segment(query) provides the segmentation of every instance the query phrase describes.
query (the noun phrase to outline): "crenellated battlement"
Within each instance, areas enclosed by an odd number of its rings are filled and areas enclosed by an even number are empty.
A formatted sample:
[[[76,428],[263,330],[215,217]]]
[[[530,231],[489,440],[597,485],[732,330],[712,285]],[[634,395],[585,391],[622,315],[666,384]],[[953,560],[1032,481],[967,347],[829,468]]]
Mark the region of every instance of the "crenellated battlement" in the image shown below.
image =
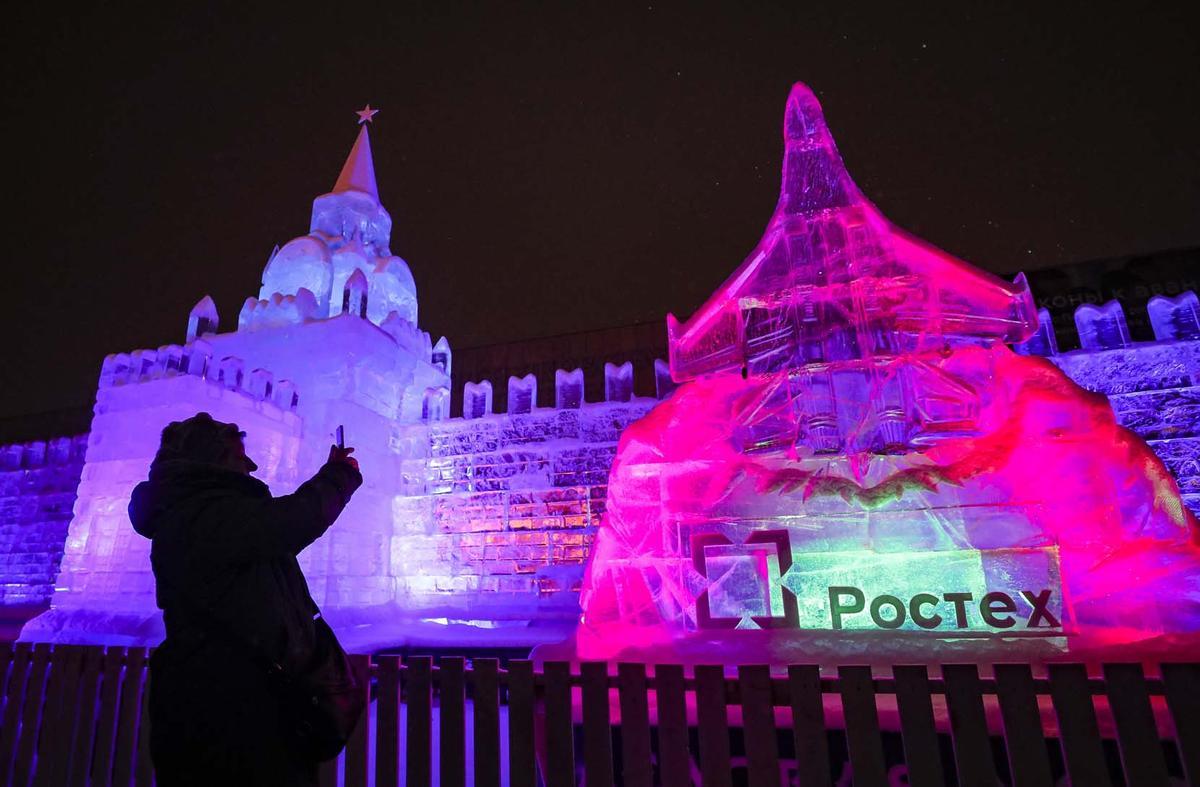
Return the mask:
[[[295,412],[299,399],[295,385],[288,379],[275,380],[273,372],[261,368],[253,369],[247,374],[243,360],[236,356],[215,357],[212,347],[201,338],[184,345],[164,345],[156,349],[141,349],[126,353],[109,354],[103,361],[99,381],[99,389],[149,382],[184,375],[190,375],[216,383],[228,390],[239,392],[257,401],[270,403],[285,411]]]
[[[299,288],[293,296],[276,293],[265,299],[249,297],[245,300],[238,319],[238,330],[243,332],[303,323],[320,318],[320,310],[315,296],[307,288]]]
[[[469,381],[463,384],[463,415],[450,419],[443,404],[449,392],[446,388],[432,389],[426,392],[425,421],[473,420],[494,415],[524,415],[542,411],[573,410],[640,401],[650,402],[664,399],[678,387],[671,379],[667,362],[661,359],[654,359],[654,371],[656,396],[652,398],[634,396],[634,365],[629,361],[620,364],[606,363],[604,367],[604,401],[590,402],[586,400],[585,372],[582,368],[556,370],[554,405],[550,407],[537,407],[538,381],[533,372],[522,376],[510,376],[507,380],[507,409],[505,413],[496,413],[494,409],[494,384],[491,380]]]
[[[71,437],[60,437],[49,440],[0,445],[0,472],[7,472],[68,465],[82,464],[86,451],[88,436],[84,434]]]
[[[1186,291],[1175,297],[1155,296],[1148,301],[1146,309],[1155,337],[1154,342],[1135,342],[1131,340],[1124,308],[1119,301],[1113,300],[1101,305],[1083,304],[1075,309],[1073,318],[1081,350],[1069,352],[1080,353],[1099,352],[1160,343],[1200,340],[1200,300],[1194,292]],[[1059,344],[1049,309],[1042,308],[1038,312],[1038,329],[1035,335],[1025,342],[1015,345],[1015,349],[1023,354],[1049,356],[1059,355]]]
[[[1200,385],[1200,321],[1197,296],[1189,291],[1172,298],[1157,296],[1149,302],[1147,309],[1156,339],[1152,341],[1134,341],[1130,339],[1125,312],[1119,302],[1112,301],[1100,306],[1086,304],[1077,308],[1074,316],[1081,346],[1079,350],[1061,351],[1047,309],[1039,310],[1039,324],[1036,334],[1027,341],[1014,347],[1018,353],[1045,356],[1083,388],[1109,396],[1119,414],[1123,403],[1113,398],[1126,394],[1175,391],[1190,397],[1198,395],[1195,388]]]

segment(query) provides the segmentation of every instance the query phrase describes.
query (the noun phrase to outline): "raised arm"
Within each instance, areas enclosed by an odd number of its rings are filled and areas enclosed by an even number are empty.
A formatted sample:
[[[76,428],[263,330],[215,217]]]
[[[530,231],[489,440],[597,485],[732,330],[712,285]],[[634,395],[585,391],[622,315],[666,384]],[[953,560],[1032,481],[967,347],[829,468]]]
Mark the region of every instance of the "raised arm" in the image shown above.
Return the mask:
[[[335,447],[331,450],[330,458],[315,475],[290,494],[273,498],[231,497],[213,501],[201,514],[203,532],[195,545],[214,558],[232,561],[297,554],[319,537],[332,525],[362,482],[362,477],[348,450]]]

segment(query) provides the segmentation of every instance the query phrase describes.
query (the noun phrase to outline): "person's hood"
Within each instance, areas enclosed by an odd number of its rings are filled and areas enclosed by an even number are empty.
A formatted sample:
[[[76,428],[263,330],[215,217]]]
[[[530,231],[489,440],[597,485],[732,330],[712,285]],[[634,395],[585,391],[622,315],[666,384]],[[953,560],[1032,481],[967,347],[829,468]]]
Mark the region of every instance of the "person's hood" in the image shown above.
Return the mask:
[[[146,538],[153,538],[164,520],[182,503],[200,495],[216,497],[232,494],[259,497],[270,496],[269,488],[260,480],[214,465],[183,460],[155,461],[151,467],[148,479],[138,484],[133,490],[128,509],[129,517],[135,531]]]

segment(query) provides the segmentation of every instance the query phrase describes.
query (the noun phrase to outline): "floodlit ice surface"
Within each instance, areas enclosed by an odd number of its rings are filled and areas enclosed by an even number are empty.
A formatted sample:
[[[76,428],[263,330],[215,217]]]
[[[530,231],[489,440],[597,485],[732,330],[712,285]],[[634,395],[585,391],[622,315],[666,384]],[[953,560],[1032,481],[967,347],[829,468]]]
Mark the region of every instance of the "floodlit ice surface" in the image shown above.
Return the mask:
[[[1033,338],[1039,323],[1023,276],[1010,285],[896,230],[861,194],[845,171],[811,90],[797,84],[788,100],[784,129],[786,151],[780,200],[760,245],[688,322],[669,321],[671,372],[681,388],[623,434],[610,478],[607,508],[586,575],[575,647],[579,657],[783,662],[828,657],[1040,657],[1200,631],[1200,565],[1196,519],[1183,506],[1177,484],[1145,442],[1118,425],[1105,397],[1082,390],[1044,358],[1016,355],[1005,345]],[[1123,316],[1103,307],[1084,317],[1095,343],[1122,346]]]

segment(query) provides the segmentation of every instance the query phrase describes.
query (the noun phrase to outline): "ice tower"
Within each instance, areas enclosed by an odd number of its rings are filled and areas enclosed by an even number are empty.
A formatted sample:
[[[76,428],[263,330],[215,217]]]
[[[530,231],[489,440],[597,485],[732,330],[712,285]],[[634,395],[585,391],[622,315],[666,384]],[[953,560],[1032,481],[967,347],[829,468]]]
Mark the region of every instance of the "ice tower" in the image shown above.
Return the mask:
[[[132,487],[145,475],[163,425],[205,409],[220,420],[235,421],[248,432],[248,448],[275,493],[288,492],[323,462],[336,427],[342,425],[368,471],[365,483],[335,528],[299,556],[315,598],[334,621],[341,611],[376,609],[395,600],[394,551],[401,548],[394,529],[393,502],[400,482],[399,458],[390,443],[394,424],[420,421],[429,401],[445,399],[449,385],[450,348],[443,337],[435,350],[429,335],[417,326],[417,292],[407,264],[389,250],[392,219],[380,202],[367,125],[363,125],[332,190],[314,200],[310,231],[273,252],[264,271],[259,296],[246,299],[235,326],[223,331],[213,300],[204,297],[189,316],[186,344],[111,356],[104,363],[80,489],[50,610],[27,624],[22,637],[44,641],[157,643],[161,630],[148,563],[149,543],[131,532],[125,510]]]
[[[1007,345],[1032,338],[1039,322],[1023,276],[1008,284],[900,231],[862,195],[843,166],[813,92],[797,83],[788,98],[784,123],[785,156],[779,202],[759,246],[686,324],[668,317],[671,374],[681,388],[623,433],[610,477],[607,508],[585,579],[575,653],[581,658],[790,663],[821,658],[939,658],[1004,653],[1030,657],[1193,635],[1200,629],[1200,565],[1194,517],[1184,508],[1174,479],[1141,439],[1117,425],[1106,399],[1082,390],[1044,359],[1017,355]]]
[[[389,319],[404,321],[414,327],[417,323],[417,300],[414,280],[406,262],[389,251],[392,219],[379,200],[368,128],[364,123],[332,191],[314,199],[309,234],[292,240],[273,253],[264,271],[259,299],[266,300],[276,295],[296,297],[303,288],[312,294],[318,316],[331,317],[352,310],[347,283],[356,271],[361,271],[366,282],[367,317],[377,325]],[[242,316],[248,324],[254,324],[255,307],[249,300]]]

